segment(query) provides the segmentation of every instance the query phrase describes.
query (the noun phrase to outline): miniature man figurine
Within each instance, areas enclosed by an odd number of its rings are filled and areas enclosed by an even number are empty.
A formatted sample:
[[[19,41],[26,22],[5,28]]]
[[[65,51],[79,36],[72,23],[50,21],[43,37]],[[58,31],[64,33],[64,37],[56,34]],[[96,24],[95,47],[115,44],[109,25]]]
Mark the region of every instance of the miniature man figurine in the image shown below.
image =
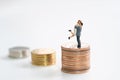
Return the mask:
[[[81,41],[80,40],[81,32],[83,24],[81,20],[78,20],[78,21],[74,28],[74,32],[73,33],[70,29],[69,32],[71,32],[72,35],[69,37],[67,38],[69,39],[73,37],[73,35],[74,37],[76,33],[77,43],[78,43],[77,48],[81,48]]]

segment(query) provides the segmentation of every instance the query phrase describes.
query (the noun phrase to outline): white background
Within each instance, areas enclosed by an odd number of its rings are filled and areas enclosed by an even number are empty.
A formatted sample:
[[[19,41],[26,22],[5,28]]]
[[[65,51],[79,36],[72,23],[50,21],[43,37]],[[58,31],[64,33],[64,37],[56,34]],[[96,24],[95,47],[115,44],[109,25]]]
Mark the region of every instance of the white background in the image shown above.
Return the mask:
[[[120,53],[119,49],[120,41],[119,34],[120,34],[119,30],[120,20],[120,8],[119,10],[120,4],[119,6],[120,2],[119,0],[0,0],[0,80],[119,80],[120,78],[120,57],[119,59]],[[90,44],[91,48],[91,68],[89,72],[85,74],[68,74],[61,72],[61,47],[60,49],[61,44],[68,41],[67,36],[68,38],[68,30],[73,28],[76,23],[78,19],[82,20],[84,24],[81,38],[82,42],[86,42]],[[43,48],[49,47],[55,49],[57,53],[57,61],[56,65],[47,67],[39,67],[31,65],[31,57],[24,59],[11,59],[7,57],[8,55],[8,49],[14,46],[26,46],[30,47],[31,50],[38,48]],[[75,41],[74,37],[71,41]]]

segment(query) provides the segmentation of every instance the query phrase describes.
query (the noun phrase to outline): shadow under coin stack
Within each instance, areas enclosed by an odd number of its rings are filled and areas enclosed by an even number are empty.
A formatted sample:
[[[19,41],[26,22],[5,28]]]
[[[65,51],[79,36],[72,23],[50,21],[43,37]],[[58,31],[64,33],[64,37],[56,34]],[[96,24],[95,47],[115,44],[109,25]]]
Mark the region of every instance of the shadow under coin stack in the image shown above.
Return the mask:
[[[43,66],[47,66],[55,64],[56,60],[55,56],[56,52],[52,49],[48,48],[42,48],[40,49],[36,49],[31,52],[32,57],[31,55],[32,61],[33,66],[34,65]]]
[[[84,44],[83,42],[81,48],[77,48],[76,46],[78,46],[74,43],[66,43],[68,44],[64,44],[61,46],[62,52],[62,71],[66,73],[76,74],[83,73],[87,72],[90,67],[90,48],[88,44]]]

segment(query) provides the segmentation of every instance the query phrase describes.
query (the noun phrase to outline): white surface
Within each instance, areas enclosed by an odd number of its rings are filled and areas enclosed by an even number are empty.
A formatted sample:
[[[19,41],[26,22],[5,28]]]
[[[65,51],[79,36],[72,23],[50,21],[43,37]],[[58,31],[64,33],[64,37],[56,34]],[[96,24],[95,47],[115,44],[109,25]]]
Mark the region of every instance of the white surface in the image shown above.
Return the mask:
[[[119,30],[120,20],[120,9],[119,11],[120,4],[119,6],[120,1],[118,0],[82,0],[84,1],[78,0],[25,0],[0,0],[0,55],[0,80],[39,80],[37,79],[44,80],[119,80],[120,78],[119,76],[120,72],[120,57],[119,59],[120,53],[119,49],[120,41],[119,34],[120,34]],[[84,24],[82,31],[82,33],[81,40],[90,44],[91,48],[91,68],[89,72],[85,74],[79,74],[75,75],[71,74],[66,74],[61,72],[61,51],[60,47],[62,43],[68,41],[68,30],[73,28],[73,27],[78,19],[82,20]],[[27,46],[31,48],[31,50],[38,48],[45,48],[50,47],[55,49],[57,53],[57,63],[55,66],[45,67],[39,67],[31,65],[31,61],[30,57],[26,59],[11,59],[7,57],[8,55],[8,49],[14,46]],[[70,41],[74,41],[75,38],[74,38]]]

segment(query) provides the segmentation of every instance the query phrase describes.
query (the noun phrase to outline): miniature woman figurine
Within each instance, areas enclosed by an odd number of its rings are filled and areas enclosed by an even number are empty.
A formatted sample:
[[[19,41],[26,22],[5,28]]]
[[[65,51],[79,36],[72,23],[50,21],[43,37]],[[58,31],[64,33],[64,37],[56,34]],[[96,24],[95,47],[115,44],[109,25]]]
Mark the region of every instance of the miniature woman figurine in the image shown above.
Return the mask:
[[[72,35],[69,37],[67,38],[69,39],[73,37],[73,35],[74,37],[76,33],[77,43],[78,43],[77,48],[81,48],[81,41],[80,40],[81,32],[83,24],[81,20],[78,20],[77,23],[74,28],[74,32],[73,33],[70,29],[69,32],[71,32]]]

